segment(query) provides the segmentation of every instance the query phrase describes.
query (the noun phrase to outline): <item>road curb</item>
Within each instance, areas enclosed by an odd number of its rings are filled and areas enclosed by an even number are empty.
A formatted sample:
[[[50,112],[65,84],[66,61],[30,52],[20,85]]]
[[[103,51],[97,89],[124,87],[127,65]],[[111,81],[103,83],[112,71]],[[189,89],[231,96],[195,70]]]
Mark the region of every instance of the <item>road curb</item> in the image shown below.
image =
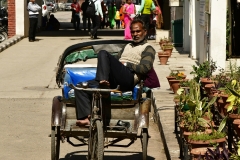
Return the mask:
[[[0,44],[0,52],[4,51],[6,49],[15,44],[24,38],[24,36],[20,35],[16,35],[8,39],[1,43]]]
[[[160,134],[160,138],[162,139],[162,143],[163,143],[164,150],[167,160],[171,160],[171,158],[168,147],[165,136],[164,134],[162,125],[160,120],[160,116],[158,112],[158,108],[156,104],[156,100],[153,92],[152,94],[152,104],[154,112],[153,117],[154,117],[154,121],[157,123]]]

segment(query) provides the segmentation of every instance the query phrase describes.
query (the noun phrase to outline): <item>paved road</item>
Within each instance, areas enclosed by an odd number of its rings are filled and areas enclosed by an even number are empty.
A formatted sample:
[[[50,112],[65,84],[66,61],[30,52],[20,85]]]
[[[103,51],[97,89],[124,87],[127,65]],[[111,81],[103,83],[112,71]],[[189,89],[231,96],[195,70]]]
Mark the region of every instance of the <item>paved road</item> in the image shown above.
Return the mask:
[[[0,53],[0,108],[1,118],[0,123],[1,129],[0,140],[1,138],[0,149],[1,152],[0,157],[1,160],[12,160],[16,159],[21,160],[50,160],[50,139],[48,136],[50,132],[51,103],[53,96],[61,95],[61,89],[57,88],[55,81],[55,68],[57,64],[58,58],[67,47],[71,45],[85,41],[89,41],[90,37],[68,37],[65,32],[63,37],[46,37],[42,36],[52,34],[49,32],[43,32],[38,34],[38,42],[29,43],[27,38],[25,38],[21,41]],[[136,160],[140,159],[141,151],[141,144],[139,139],[133,145],[128,148],[116,148],[110,147],[105,150],[105,159],[109,160],[113,159],[118,160],[123,159]],[[152,121],[149,130],[152,137],[149,142],[148,150],[149,155],[149,159],[164,160],[165,158],[164,152],[158,129]],[[61,160],[71,160],[84,159],[87,154],[87,147],[80,147],[76,148],[71,146],[67,143],[61,144]],[[69,12],[55,12],[56,17],[68,17]],[[101,39],[122,39],[122,37],[106,37],[102,36]],[[61,30],[57,35],[62,35]],[[91,61],[88,63],[97,63]]]

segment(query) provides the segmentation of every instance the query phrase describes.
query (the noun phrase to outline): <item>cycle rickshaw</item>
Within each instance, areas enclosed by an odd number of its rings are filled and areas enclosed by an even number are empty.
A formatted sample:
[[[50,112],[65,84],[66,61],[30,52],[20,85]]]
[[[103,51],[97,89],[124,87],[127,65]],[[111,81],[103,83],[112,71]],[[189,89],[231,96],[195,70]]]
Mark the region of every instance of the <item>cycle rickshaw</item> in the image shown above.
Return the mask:
[[[103,49],[112,54],[117,54],[125,44],[129,43],[129,41],[119,40],[105,40],[103,41],[94,41],[81,43],[68,47],[60,57],[58,63],[56,75],[56,81],[58,86],[62,88],[62,96],[57,96],[53,98],[51,124],[51,154],[52,160],[59,160],[60,142],[64,142],[65,140],[73,146],[80,146],[73,143],[70,138],[74,138],[80,141],[82,145],[88,145],[88,160],[102,160],[104,155],[104,147],[115,146],[120,146],[120,145],[115,144],[125,139],[131,139],[130,143],[124,146],[127,147],[134,143],[137,138],[140,138],[142,143],[142,160],[147,160],[147,149],[149,134],[148,135],[149,118],[149,114],[151,107],[151,90],[143,87],[142,81],[134,90],[137,92],[132,91],[126,92],[121,92],[117,89],[110,89],[88,88],[87,84],[80,87],[76,85],[80,82],[84,82],[94,78],[96,71],[96,64],[80,64],[79,61],[86,61],[87,59],[96,58],[98,51]],[[84,126],[82,127],[76,126],[76,111],[74,95],[74,89],[90,91],[93,95],[92,112],[89,126]],[[141,133],[138,135],[138,129],[141,129]],[[114,138],[110,142],[108,138]],[[144,90],[146,94],[142,94]],[[104,99],[101,95],[104,94]]]

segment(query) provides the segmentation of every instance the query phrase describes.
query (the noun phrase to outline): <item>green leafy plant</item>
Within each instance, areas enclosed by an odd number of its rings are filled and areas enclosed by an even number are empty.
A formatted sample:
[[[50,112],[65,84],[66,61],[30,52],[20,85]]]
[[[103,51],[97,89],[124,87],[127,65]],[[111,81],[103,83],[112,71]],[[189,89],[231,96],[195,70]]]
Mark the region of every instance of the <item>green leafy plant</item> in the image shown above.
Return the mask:
[[[220,132],[215,131],[210,134],[205,133],[195,132],[191,135],[189,137],[190,140],[199,141],[206,141],[216,139],[224,138],[226,135],[227,134],[223,133]]]
[[[230,102],[230,106],[229,104],[227,111],[229,112],[234,110],[234,106],[235,106],[237,107],[237,111],[239,115],[240,113],[240,86],[239,82],[235,81],[237,80],[232,80],[231,87],[226,86],[226,87],[230,93],[228,98],[227,101],[228,102]]]
[[[193,71],[189,74],[193,74],[196,76],[193,78],[197,81],[195,82],[199,82],[200,78],[209,78],[211,77],[213,72],[216,71],[217,68],[216,63],[217,62],[213,62],[213,60],[209,61],[206,61],[201,64],[198,66],[193,65],[192,68],[193,66]]]
[[[181,80],[186,78],[186,76],[183,72],[175,71],[177,72],[171,71],[169,75],[170,77],[174,77],[178,80]]]

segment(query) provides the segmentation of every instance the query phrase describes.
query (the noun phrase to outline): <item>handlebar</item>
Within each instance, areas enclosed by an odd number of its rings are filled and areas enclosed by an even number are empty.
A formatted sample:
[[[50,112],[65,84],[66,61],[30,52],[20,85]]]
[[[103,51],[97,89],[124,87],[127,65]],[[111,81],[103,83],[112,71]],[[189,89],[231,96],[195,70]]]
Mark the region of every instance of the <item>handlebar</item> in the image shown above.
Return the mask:
[[[94,88],[88,88],[76,87],[75,85],[71,84],[69,84],[69,87],[73,89],[86,91],[95,92],[109,92],[122,93],[119,89],[120,89],[120,88],[119,84],[116,89],[108,89]]]

